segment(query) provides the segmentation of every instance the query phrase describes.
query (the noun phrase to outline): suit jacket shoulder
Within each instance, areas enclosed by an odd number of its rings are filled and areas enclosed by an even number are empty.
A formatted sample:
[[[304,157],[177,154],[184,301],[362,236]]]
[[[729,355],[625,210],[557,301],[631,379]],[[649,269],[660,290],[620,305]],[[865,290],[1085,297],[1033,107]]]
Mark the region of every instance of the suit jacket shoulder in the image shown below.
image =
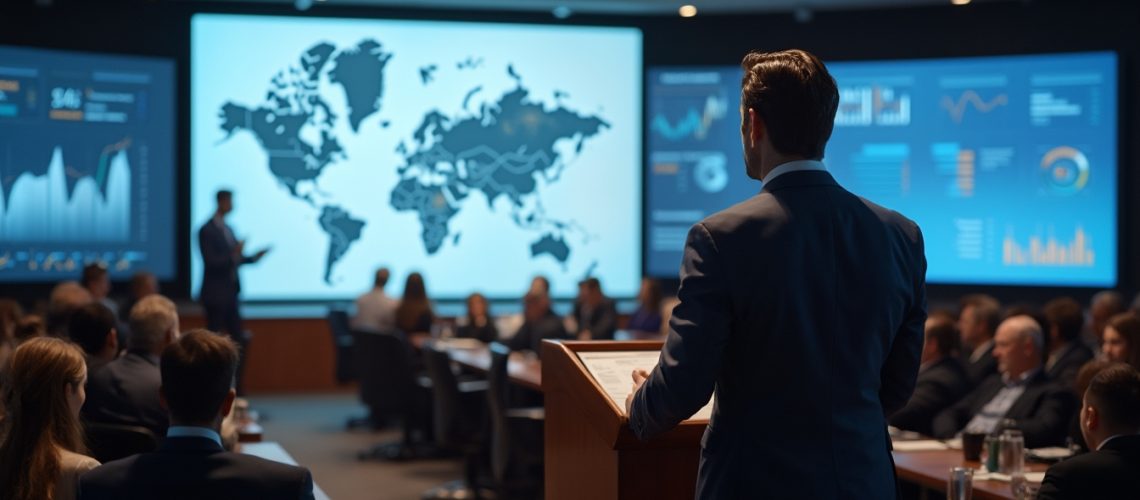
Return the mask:
[[[1122,436],[1109,441],[1102,449],[1073,457],[1051,466],[1047,472],[1038,496],[1042,500],[1075,499],[1099,499],[1122,498],[1121,492],[1140,492],[1140,476],[1135,472],[1140,471],[1140,436]]]

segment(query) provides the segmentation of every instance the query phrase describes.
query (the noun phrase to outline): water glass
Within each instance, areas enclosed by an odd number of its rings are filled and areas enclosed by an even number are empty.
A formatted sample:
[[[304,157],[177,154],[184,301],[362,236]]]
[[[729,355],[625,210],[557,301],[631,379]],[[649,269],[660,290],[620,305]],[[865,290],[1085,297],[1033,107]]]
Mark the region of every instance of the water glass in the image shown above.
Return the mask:
[[[999,442],[999,469],[1000,473],[1011,476],[1018,474],[1024,474],[1024,438],[1021,430],[1005,430],[1001,436]]]
[[[947,500],[971,500],[973,488],[973,469],[968,467],[955,467],[950,470],[950,474],[947,491]]]

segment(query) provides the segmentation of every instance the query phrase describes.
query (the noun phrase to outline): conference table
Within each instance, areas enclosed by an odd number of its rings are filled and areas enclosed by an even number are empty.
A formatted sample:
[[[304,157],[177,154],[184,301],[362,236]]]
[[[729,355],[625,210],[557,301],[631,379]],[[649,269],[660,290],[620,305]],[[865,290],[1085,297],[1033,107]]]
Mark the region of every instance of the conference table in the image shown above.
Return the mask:
[[[936,491],[945,494],[950,469],[954,467],[970,467],[978,470],[982,465],[976,461],[963,461],[962,450],[956,449],[922,451],[893,451],[897,475],[901,481],[914,484],[924,489]],[[513,351],[508,361],[508,377],[512,383],[542,392],[541,361],[531,355]],[[452,360],[462,366],[480,373],[485,373],[490,369],[491,355],[486,345],[464,344],[448,345],[447,350]],[[974,498],[980,500],[1002,500],[1015,498],[1008,481],[980,478],[974,480]],[[1044,472],[1048,466],[1044,464],[1026,462],[1026,471],[1030,473]]]

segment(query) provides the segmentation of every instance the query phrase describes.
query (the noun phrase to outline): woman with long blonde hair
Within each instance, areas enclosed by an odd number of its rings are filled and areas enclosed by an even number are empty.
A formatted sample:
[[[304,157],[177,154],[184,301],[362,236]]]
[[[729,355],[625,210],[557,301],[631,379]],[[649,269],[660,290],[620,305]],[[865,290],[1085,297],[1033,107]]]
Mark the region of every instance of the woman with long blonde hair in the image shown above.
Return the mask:
[[[70,500],[75,498],[79,475],[99,465],[94,459],[84,455],[83,437],[78,415],[85,398],[86,368],[84,358],[79,348],[69,342],[55,338],[41,337],[32,339],[19,346],[12,355],[6,386],[6,414],[0,428],[0,500]]]

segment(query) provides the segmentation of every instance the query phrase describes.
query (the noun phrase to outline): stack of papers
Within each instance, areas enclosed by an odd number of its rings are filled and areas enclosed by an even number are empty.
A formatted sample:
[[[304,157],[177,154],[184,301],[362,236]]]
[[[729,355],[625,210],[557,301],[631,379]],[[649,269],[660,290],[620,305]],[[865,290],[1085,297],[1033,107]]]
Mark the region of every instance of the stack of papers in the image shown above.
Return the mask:
[[[910,452],[919,451],[936,451],[950,449],[945,443],[935,440],[917,440],[913,441],[896,441],[892,443],[894,451]]]

